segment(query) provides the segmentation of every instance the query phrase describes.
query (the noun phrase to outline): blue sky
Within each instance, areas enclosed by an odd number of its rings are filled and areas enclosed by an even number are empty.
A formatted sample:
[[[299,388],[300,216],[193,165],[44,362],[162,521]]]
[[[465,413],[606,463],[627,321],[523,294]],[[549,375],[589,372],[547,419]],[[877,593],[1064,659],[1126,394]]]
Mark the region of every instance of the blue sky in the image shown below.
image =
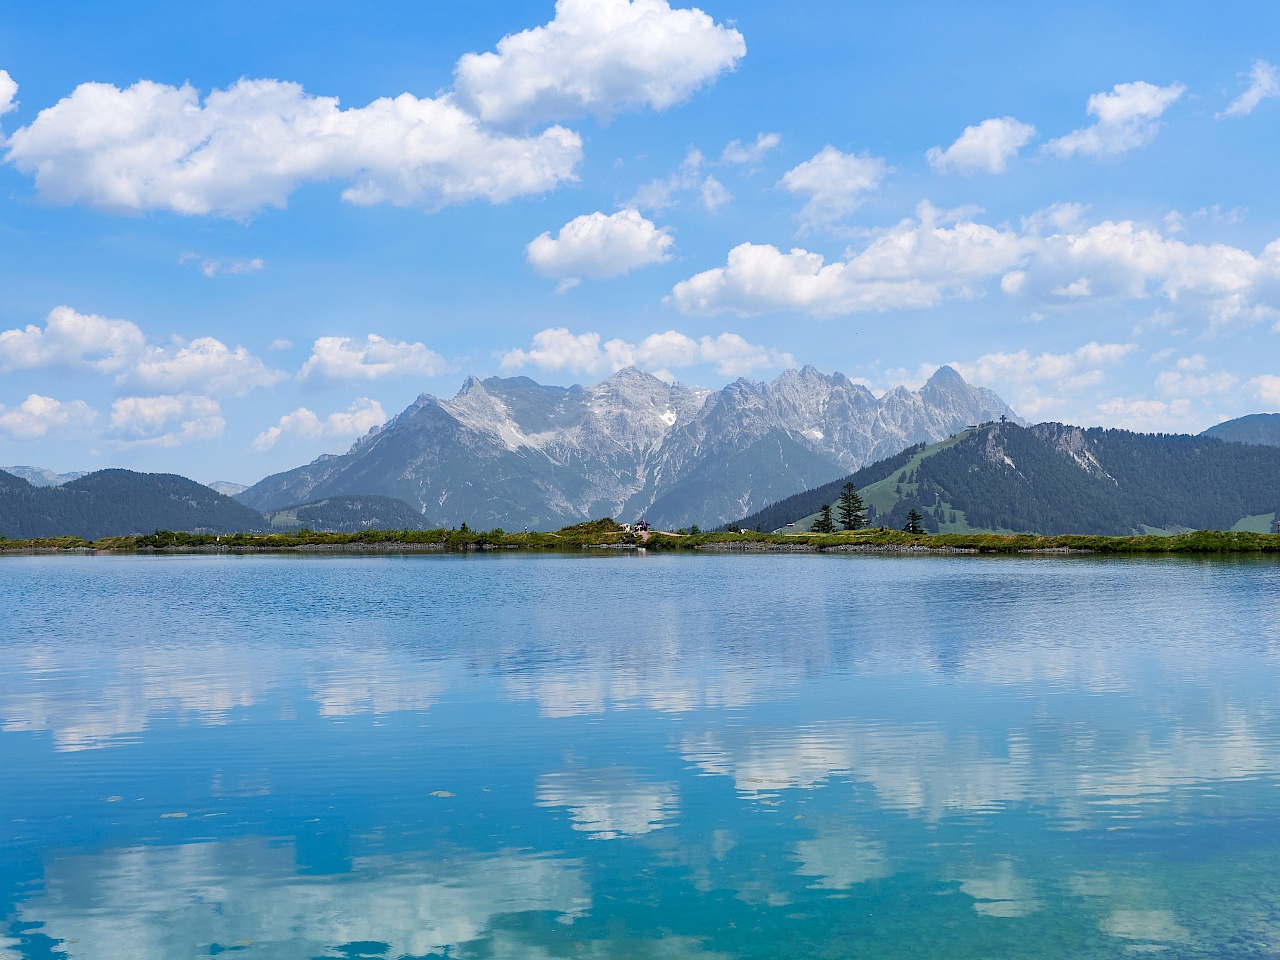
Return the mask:
[[[942,362],[1000,393],[1027,418],[1183,432],[1280,405],[1280,211],[1273,170],[1280,125],[1280,9],[1273,4],[1103,3],[1044,8],[1008,3],[759,3],[590,0],[368,4],[252,2],[4,5],[0,24],[0,460],[65,470],[120,466],[247,482],[336,450],[425,391],[450,396],[468,374],[528,375],[542,382],[595,382],[625,363],[707,387],[807,362],[863,380],[875,390],[920,382]]]

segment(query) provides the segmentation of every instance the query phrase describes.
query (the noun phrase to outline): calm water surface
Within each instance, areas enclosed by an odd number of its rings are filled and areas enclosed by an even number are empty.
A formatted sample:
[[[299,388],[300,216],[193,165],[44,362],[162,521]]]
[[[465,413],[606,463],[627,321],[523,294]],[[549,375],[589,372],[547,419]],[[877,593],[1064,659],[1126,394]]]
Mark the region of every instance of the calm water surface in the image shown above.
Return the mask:
[[[228,955],[239,958],[872,958],[1120,957],[1156,950],[1169,957],[1262,957],[1280,951],[1280,564],[1263,561],[833,557],[471,557],[0,557],[0,959],[164,960]]]

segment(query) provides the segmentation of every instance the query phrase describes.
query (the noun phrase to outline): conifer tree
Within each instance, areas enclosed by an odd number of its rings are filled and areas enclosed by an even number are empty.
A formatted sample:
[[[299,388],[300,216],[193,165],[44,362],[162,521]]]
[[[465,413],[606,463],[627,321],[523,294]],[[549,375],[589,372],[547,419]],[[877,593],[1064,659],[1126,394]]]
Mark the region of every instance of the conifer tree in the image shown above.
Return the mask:
[[[903,531],[913,534],[920,534],[925,533],[922,524],[923,517],[914,507],[908,512],[907,521]]]
[[[816,518],[811,527],[812,532],[827,534],[834,532],[834,522],[832,516],[831,504],[823,504],[820,509],[820,513],[817,519]]]
[[[839,500],[839,518],[843,529],[849,530],[859,529],[866,525],[867,519],[864,504],[852,481],[844,483]]]

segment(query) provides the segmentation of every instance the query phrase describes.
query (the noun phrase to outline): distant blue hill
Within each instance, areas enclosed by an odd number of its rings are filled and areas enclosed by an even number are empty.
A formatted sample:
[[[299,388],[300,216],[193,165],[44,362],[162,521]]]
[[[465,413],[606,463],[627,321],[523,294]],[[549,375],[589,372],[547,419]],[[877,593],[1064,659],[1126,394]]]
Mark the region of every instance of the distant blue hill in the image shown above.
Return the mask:
[[[38,487],[21,478],[0,470],[0,537],[15,539],[74,536],[90,540],[111,536],[145,534],[161,530],[226,534],[240,532],[264,532],[269,528],[261,514],[197,482],[172,474],[148,474],[119,469],[109,469],[91,473],[57,486]]]
[[[1249,415],[1220,423],[1203,431],[1202,436],[1210,436],[1224,441],[1269,446],[1280,446],[1280,413],[1261,413]]]

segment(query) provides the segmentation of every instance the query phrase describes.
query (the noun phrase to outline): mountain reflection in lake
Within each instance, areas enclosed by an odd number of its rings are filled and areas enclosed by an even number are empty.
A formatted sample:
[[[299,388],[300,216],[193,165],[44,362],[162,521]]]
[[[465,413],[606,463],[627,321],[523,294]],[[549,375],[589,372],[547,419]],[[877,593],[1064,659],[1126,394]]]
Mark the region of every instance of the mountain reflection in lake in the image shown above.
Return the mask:
[[[0,959],[144,960],[221,955],[270,958],[357,957],[1119,957],[1156,949],[1171,957],[1249,957],[1280,954],[1280,563],[1250,561],[833,557],[114,557],[0,557],[0,758]]]

